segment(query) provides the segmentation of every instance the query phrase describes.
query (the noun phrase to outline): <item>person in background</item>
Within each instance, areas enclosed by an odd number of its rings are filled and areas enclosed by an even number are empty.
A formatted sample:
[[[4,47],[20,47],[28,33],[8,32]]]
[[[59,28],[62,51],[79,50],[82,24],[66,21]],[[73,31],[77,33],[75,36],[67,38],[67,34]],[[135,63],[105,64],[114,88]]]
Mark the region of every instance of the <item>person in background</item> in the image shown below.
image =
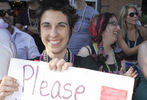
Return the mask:
[[[48,62],[49,62],[49,66],[51,70],[56,70],[61,71],[62,67],[66,69],[71,66],[73,65],[74,66],[91,69],[96,70],[98,70],[98,64],[95,62],[93,60],[91,56],[84,58],[77,56],[73,55],[69,49],[68,50],[67,45],[71,35],[72,35],[72,30],[74,26],[76,21],[77,21],[77,17],[75,9],[71,7],[67,1],[68,0],[43,0],[42,3],[40,17],[40,32],[41,38],[45,46],[45,49],[41,55],[37,58],[35,58],[41,61]],[[9,76],[5,76],[2,81],[0,85],[1,90],[0,91],[0,98],[2,98],[2,100],[7,96],[18,90],[18,84],[15,79]]]
[[[78,54],[79,56],[86,57],[92,54],[96,61],[100,63],[102,67],[101,70],[104,72],[106,72],[118,74],[122,74],[123,69],[121,69],[122,65],[121,66],[121,62],[123,59],[122,53],[116,53],[115,50],[117,38],[118,33],[120,29],[116,16],[112,13],[107,12],[99,15],[97,15],[93,18],[90,26],[91,40],[92,40],[91,45],[86,46],[81,48]],[[132,66],[126,73],[126,75],[134,78],[138,75],[137,74],[133,69]]]
[[[98,14],[98,11],[97,11],[93,8],[87,5],[85,1],[86,0],[74,0],[74,7],[75,7],[77,11],[76,13],[78,14],[79,18],[75,25],[72,36],[68,44],[68,48],[70,49],[73,54],[77,54],[81,48],[85,46],[90,44],[90,35],[89,28],[91,21],[94,16]]]
[[[28,34],[19,30],[19,29],[14,26],[14,10],[11,9],[11,7],[8,2],[0,2],[0,5],[4,5],[2,6],[0,6],[1,11],[3,11],[3,15],[2,18],[6,21],[4,22],[8,23],[8,29],[11,34],[15,44],[17,50],[17,54],[16,58],[25,59],[32,59],[40,55],[40,54],[33,38]]]
[[[135,90],[135,93],[134,100],[147,100],[147,94],[146,96],[147,90],[147,41],[143,42],[139,47],[138,54],[138,64],[137,68],[139,69],[139,73],[138,77],[139,75],[139,80],[140,80],[138,84],[138,86]]]
[[[127,64],[129,68],[130,65],[134,65],[137,61],[137,54],[139,45],[145,40],[147,39],[147,33],[146,35],[147,30],[143,27],[138,25],[137,23],[138,17],[138,11],[136,5],[131,4],[127,4],[123,6],[120,12],[119,17],[119,22],[121,30],[120,29],[120,34],[118,36],[118,41],[119,45],[122,49],[125,54],[126,54],[125,58],[126,62],[126,66]]]
[[[142,17],[142,11],[141,6],[137,5],[138,15],[139,18]],[[139,19],[138,18],[137,24],[141,26],[142,25]]]
[[[4,22],[3,17],[3,11],[4,10],[0,9],[0,55],[1,53],[0,60],[0,65],[1,63],[0,70],[0,84],[2,79],[6,74],[7,76],[9,65],[10,59],[16,57],[16,50],[13,39],[12,38],[10,32],[6,29],[8,28],[8,24]],[[6,8],[5,7],[5,6],[0,3],[0,7]]]
[[[16,24],[15,24],[17,28],[18,28],[23,31],[27,32],[29,34],[33,37],[38,48],[40,53],[42,53],[43,49],[44,51],[44,46],[39,35],[38,27],[39,23],[39,20],[38,16],[39,18],[40,6],[40,0],[28,0],[26,1],[28,5],[28,6],[29,7],[20,9],[18,15],[16,19]]]

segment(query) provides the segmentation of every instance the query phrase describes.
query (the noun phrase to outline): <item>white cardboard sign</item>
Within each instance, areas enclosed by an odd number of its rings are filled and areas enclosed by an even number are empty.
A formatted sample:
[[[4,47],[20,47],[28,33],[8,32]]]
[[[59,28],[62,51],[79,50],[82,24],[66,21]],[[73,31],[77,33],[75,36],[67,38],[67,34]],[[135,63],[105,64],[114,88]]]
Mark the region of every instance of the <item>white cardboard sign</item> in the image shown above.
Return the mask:
[[[57,72],[51,71],[50,72],[48,63],[42,62],[43,61],[36,62],[38,61],[32,61],[16,59],[11,59],[11,61],[8,75],[13,77],[17,79],[19,84],[19,91],[15,92],[13,95],[6,97],[6,99],[4,100],[131,100],[133,91],[134,83],[134,79],[125,76],[117,75],[106,73],[96,71],[80,68],[71,67],[67,70],[63,70],[62,72]]]

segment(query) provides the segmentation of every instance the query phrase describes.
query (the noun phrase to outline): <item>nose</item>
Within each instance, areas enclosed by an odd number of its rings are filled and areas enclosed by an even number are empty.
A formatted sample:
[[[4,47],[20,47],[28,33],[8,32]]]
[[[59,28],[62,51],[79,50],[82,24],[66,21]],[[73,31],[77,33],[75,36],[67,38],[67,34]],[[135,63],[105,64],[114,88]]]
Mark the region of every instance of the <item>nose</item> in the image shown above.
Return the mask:
[[[52,27],[50,33],[51,38],[52,37],[56,37],[58,35],[58,31],[57,31],[56,27]]]
[[[139,16],[135,14],[134,13],[134,17],[137,18]]]

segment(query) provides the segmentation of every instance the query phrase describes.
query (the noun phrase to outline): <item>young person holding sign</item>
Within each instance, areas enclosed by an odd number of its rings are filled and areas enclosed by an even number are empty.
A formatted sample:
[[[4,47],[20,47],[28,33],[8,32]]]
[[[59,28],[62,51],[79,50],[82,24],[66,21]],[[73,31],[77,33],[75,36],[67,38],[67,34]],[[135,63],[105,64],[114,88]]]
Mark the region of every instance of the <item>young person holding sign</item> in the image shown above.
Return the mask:
[[[70,66],[79,66],[90,69],[97,70],[99,69],[98,64],[95,62],[93,60],[90,56],[86,58],[79,57],[72,54],[67,48],[67,44],[71,35],[72,35],[72,30],[77,19],[77,17],[75,9],[70,6],[67,0],[44,0],[42,3],[43,6],[41,6],[40,23],[40,33],[42,41],[45,46],[45,50],[43,52],[40,57],[37,58],[37,59],[42,61],[49,62],[50,69],[52,70],[56,70],[61,71],[62,67],[67,68]],[[18,85],[15,79],[11,77],[7,76],[5,76],[2,80],[2,81],[0,85],[0,100],[4,100],[5,97],[12,94],[13,92],[18,90]]]

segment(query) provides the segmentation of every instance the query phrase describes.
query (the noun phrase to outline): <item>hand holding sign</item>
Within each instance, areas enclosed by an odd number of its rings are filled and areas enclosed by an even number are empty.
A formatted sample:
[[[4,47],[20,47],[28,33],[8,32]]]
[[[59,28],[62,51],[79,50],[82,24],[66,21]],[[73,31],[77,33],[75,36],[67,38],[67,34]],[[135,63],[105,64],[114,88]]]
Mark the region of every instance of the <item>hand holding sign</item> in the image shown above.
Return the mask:
[[[5,98],[5,97],[14,93],[14,91],[17,91],[18,89],[18,84],[16,80],[16,79],[13,78],[9,76],[5,76],[5,78],[4,76],[0,85],[0,100]],[[60,59],[55,58],[57,59],[54,59],[49,62],[49,66],[51,70],[54,70],[61,71],[62,69],[63,66],[65,70],[66,69],[70,66],[72,66],[72,63],[66,62],[65,63],[64,59],[58,60]],[[24,80],[22,81],[29,80],[29,78],[33,77],[32,76],[26,79],[25,75],[23,78]],[[24,66],[24,73],[25,71],[25,67],[27,66]],[[29,67],[31,67],[33,69],[30,65]]]
[[[56,71],[61,71],[63,66],[64,69],[68,69],[68,67],[72,66],[72,63],[68,62],[67,61],[66,63],[64,59],[60,59],[60,60],[57,58],[53,59],[49,62],[50,71],[51,70],[56,70],[54,71],[58,70]]]
[[[16,81],[17,80],[9,76],[4,76],[0,85],[0,100],[5,98],[7,96],[12,94],[13,92],[18,90],[18,85]]]

